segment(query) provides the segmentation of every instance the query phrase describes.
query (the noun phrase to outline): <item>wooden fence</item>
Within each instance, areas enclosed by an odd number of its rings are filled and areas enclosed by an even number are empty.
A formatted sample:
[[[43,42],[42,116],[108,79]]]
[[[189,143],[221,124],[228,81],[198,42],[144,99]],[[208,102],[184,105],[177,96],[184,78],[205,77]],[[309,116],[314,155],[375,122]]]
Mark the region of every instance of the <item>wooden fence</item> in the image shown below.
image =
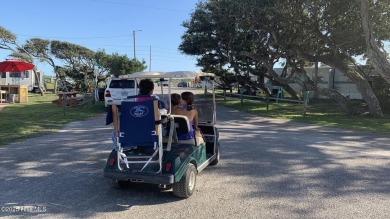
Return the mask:
[[[236,99],[240,99],[241,104],[243,107],[244,103],[244,100],[263,100],[263,103],[266,104],[266,109],[268,112],[269,108],[270,100],[275,100],[276,103],[282,102],[289,102],[303,104],[302,115],[304,117],[306,116],[307,106],[309,102],[309,92],[306,92],[304,96],[304,100],[299,100],[284,98],[278,93],[277,97],[271,97],[268,95],[264,97],[265,96],[258,96],[239,94],[232,94],[234,93],[227,94],[225,89],[223,93],[224,94],[216,94],[216,96],[223,97],[224,101],[226,101],[227,97]]]

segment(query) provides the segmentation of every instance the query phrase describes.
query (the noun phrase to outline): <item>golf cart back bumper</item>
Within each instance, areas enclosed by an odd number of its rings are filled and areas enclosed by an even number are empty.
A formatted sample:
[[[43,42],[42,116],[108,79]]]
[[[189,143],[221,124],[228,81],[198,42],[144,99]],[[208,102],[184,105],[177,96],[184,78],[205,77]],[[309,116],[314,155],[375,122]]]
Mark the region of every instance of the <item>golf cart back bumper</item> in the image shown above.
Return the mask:
[[[149,173],[147,172],[131,172],[115,170],[109,170],[105,169],[104,172],[104,177],[113,179],[117,180],[121,180],[125,181],[128,180],[131,182],[145,183],[152,184],[157,184],[170,185],[174,183],[174,175],[170,174]]]

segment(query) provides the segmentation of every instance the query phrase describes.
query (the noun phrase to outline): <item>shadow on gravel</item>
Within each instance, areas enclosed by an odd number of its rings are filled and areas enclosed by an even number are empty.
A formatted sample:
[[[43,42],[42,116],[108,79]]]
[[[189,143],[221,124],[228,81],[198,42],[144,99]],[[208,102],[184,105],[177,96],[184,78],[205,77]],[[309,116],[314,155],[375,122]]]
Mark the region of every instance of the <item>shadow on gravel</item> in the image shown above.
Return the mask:
[[[87,217],[93,217],[100,212],[109,212],[126,211],[135,206],[144,205],[155,205],[163,203],[179,201],[171,192],[160,192],[155,186],[134,184],[132,188],[125,190],[114,188],[109,180],[103,177],[103,169],[107,158],[112,148],[111,136],[112,126],[104,126],[102,119],[72,123],[59,133],[43,136],[19,143],[8,145],[0,148],[0,216],[36,216],[43,213],[56,217],[82,218]]]
[[[221,151],[221,163],[218,172],[226,176],[234,176],[247,179],[243,181],[237,182],[237,186],[245,186],[251,191],[243,195],[248,199],[256,199],[261,198],[269,200],[282,199],[292,199],[298,202],[296,206],[280,206],[282,210],[290,209],[290,211],[306,211],[298,214],[309,216],[317,207],[299,209],[299,200],[310,203],[314,197],[321,199],[358,195],[375,197],[379,195],[390,196],[390,168],[389,164],[390,152],[390,138],[385,135],[355,132],[340,129],[319,127],[307,124],[264,118],[255,118],[232,109],[224,109],[223,115],[219,114],[219,124]],[[270,208],[277,208],[273,204]]]
[[[314,197],[322,199],[347,196],[351,194],[358,194],[370,196],[390,194],[389,158],[390,154],[390,138],[379,135],[351,132],[339,129],[322,128],[305,124],[253,117],[248,114],[240,114],[236,111],[222,108],[223,112],[218,115],[221,147],[221,162],[214,168],[205,168],[203,175],[212,174],[231,187],[247,187],[247,192],[241,194],[245,200],[265,198],[270,208],[280,208],[309,217],[316,209],[315,204],[305,207],[277,206],[279,199],[289,199],[308,202]],[[66,217],[73,218],[96,217],[101,213],[128,211],[139,206],[147,205],[151,207],[181,200],[173,196],[172,192],[161,192],[151,185],[133,185],[131,189],[124,190],[113,188],[110,182],[102,176],[105,160],[112,148],[111,136],[112,126],[104,126],[103,118],[88,121],[71,123],[60,132],[5,146],[0,148],[0,216],[44,216],[62,218]],[[211,186],[213,182],[204,182]],[[14,212],[18,209],[24,211]],[[205,181],[205,177],[199,181]]]

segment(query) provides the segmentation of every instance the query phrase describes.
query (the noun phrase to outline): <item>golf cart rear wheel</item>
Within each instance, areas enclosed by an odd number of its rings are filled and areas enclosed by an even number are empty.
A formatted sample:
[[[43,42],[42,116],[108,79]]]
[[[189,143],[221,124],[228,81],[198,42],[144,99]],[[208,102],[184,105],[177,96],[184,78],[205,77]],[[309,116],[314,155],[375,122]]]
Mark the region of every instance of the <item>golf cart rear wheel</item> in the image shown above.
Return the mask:
[[[118,187],[122,189],[126,189],[129,188],[130,184],[130,181],[126,180],[113,180],[113,183],[117,185]]]
[[[172,185],[160,185],[162,184],[158,185],[158,187],[157,187],[159,191],[164,191],[171,190],[172,189]]]
[[[218,141],[216,151],[216,158],[209,164],[212,165],[217,165],[219,161],[220,157],[220,146]]]
[[[193,193],[195,189],[196,181],[197,171],[195,167],[191,162],[187,166],[185,174],[182,177],[180,181],[174,184],[173,185],[173,194],[178,197],[185,198],[186,198],[190,197]]]

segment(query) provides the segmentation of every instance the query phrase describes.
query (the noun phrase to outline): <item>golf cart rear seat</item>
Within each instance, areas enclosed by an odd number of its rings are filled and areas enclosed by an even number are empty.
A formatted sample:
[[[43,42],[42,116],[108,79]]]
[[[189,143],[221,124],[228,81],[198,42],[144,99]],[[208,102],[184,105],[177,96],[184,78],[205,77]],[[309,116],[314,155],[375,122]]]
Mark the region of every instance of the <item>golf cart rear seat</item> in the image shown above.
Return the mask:
[[[181,115],[172,115],[174,119],[175,127],[175,131],[174,138],[177,139],[177,134],[188,134],[190,131],[190,123],[187,116]],[[184,140],[177,140],[178,143],[183,144],[190,144],[195,145],[195,139],[193,138],[194,139]]]
[[[158,164],[157,172],[161,172],[162,160],[162,155],[163,151],[162,146],[162,140],[160,132],[161,128],[161,116],[158,109],[158,100],[149,100],[140,102],[136,102],[129,100],[122,100],[119,128],[119,143],[118,158],[120,158],[120,162],[126,164],[127,168],[129,168],[129,164],[142,164],[140,171],[142,171],[150,164]],[[141,156],[136,154],[132,155],[125,155],[123,152],[123,148],[134,148],[141,149],[144,151],[151,151]]]

